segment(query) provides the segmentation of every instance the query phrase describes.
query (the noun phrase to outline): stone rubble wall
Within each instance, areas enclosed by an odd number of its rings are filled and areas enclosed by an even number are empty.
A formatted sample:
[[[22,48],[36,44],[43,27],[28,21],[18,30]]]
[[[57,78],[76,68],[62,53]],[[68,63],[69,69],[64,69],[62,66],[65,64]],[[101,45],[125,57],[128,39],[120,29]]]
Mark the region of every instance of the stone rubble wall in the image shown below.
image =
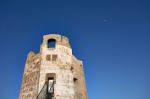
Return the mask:
[[[74,99],[88,99],[87,95],[87,91],[86,86],[84,73],[82,61],[81,61],[77,59],[73,56],[72,59],[72,70],[74,77],[75,80],[76,78],[76,81],[74,81],[74,88],[75,92]]]
[[[21,87],[20,92],[19,99],[36,99],[38,92],[38,84],[39,78],[40,62],[40,58],[38,53],[37,55],[32,52],[31,51],[28,55],[26,62],[24,73]]]
[[[82,61],[79,60],[72,55],[72,50],[70,46],[69,41],[67,37],[56,34],[52,34],[48,35],[44,35],[43,38],[43,42],[41,45],[39,54],[35,54],[34,52],[30,52],[28,55],[25,66],[23,78],[21,87],[20,92],[19,99],[36,99],[36,98],[38,94],[41,90],[44,84],[47,80],[47,75],[55,74],[55,78],[56,82],[54,88],[54,93],[55,99],[88,99],[87,95],[87,91],[86,87],[84,74],[83,65]],[[56,40],[56,44],[55,48],[47,48],[47,44],[49,39],[54,39]],[[57,58],[55,62],[46,59],[46,58],[48,55],[53,56],[53,55],[57,55]]]

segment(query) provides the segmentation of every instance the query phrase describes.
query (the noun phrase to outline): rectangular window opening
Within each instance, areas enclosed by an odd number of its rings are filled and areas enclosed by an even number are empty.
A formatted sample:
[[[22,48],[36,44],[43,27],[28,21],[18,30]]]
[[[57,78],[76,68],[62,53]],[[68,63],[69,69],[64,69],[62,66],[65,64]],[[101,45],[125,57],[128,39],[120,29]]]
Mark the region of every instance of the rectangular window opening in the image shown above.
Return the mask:
[[[51,55],[47,55],[46,58],[47,61],[51,61]]]
[[[57,55],[55,54],[53,55],[52,56],[52,61],[54,61],[52,62],[57,61]]]

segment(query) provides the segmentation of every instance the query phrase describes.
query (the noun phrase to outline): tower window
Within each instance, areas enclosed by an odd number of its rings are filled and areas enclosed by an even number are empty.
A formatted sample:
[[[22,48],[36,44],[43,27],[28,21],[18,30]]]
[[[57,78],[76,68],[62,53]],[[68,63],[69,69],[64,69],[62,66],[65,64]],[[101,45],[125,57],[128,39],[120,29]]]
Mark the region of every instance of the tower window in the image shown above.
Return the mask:
[[[49,39],[48,42],[48,48],[55,48],[56,42],[56,40],[54,39]]]
[[[51,55],[47,55],[46,58],[47,61],[51,61]]]
[[[71,66],[71,70],[72,72],[74,68]]]
[[[52,56],[52,61],[56,61],[57,59],[57,55],[55,54],[53,55]]]

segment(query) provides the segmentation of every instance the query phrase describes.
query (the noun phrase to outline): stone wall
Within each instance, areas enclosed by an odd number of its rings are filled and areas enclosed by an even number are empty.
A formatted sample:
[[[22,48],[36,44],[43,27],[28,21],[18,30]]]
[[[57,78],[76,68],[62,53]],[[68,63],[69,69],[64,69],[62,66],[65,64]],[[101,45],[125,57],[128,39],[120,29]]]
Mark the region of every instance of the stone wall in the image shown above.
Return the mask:
[[[26,62],[22,83],[20,91],[19,99],[36,99],[36,98],[38,94],[41,90],[47,80],[47,76],[53,76],[52,74],[56,75],[54,76],[55,80],[54,93],[55,99],[88,99],[87,94],[87,92],[85,82],[83,66],[82,61],[79,60],[72,55],[72,50],[70,46],[69,41],[67,37],[55,34],[49,34],[51,35],[47,35],[43,36],[43,41],[41,45],[39,54],[35,54],[34,52],[30,52],[28,55]],[[56,44],[55,48],[48,48],[48,44],[47,44],[49,39],[54,39],[56,40]]]
[[[83,65],[82,61],[81,61],[77,59],[73,56],[72,59],[72,69],[74,80],[74,88],[75,92],[74,99],[88,99],[87,95],[87,91],[86,87],[85,78],[84,74]]]
[[[43,44],[42,42],[41,47],[40,53],[41,59],[40,75],[39,84],[39,89],[38,91],[39,93],[43,86],[46,81],[46,75],[49,74],[54,74],[56,75],[55,80],[56,82],[54,86],[54,93],[55,99],[74,99],[74,88],[73,79],[73,75],[70,69],[72,58],[72,49],[70,47],[68,39],[65,37],[60,35],[56,35],[52,34],[53,35],[48,35],[44,36],[43,40]],[[50,40],[51,39],[55,39],[56,41],[56,43],[55,48],[50,48],[46,45],[48,45],[48,40]],[[57,56],[57,60],[56,58],[54,62],[53,60],[53,57],[54,55]]]
[[[37,55],[32,52],[31,51],[28,55],[26,62],[25,69],[24,68],[24,73],[21,87],[20,92],[19,99],[36,99],[38,92],[38,82],[39,78],[40,62],[40,58],[38,53]]]

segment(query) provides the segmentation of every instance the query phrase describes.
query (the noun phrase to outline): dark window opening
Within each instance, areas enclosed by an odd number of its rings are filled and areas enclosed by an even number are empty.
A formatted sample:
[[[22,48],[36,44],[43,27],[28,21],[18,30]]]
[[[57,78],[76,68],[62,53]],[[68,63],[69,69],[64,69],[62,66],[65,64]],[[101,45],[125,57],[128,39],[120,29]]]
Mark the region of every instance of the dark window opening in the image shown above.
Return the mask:
[[[74,83],[77,83],[78,79],[77,78],[73,78]]]
[[[74,68],[71,66],[71,70],[72,72]]]
[[[54,39],[49,39],[48,42],[48,48],[55,48],[56,42],[56,40]]]
[[[55,80],[56,76],[56,74],[54,73],[47,73],[46,76],[46,80],[45,78],[46,81],[51,80]]]
[[[50,77],[49,76],[48,81],[50,80],[54,80],[54,77]]]
[[[57,59],[57,55],[53,54],[55,55],[52,55],[52,61],[56,61]]]
[[[47,55],[46,58],[47,61],[51,61],[51,55]]]

